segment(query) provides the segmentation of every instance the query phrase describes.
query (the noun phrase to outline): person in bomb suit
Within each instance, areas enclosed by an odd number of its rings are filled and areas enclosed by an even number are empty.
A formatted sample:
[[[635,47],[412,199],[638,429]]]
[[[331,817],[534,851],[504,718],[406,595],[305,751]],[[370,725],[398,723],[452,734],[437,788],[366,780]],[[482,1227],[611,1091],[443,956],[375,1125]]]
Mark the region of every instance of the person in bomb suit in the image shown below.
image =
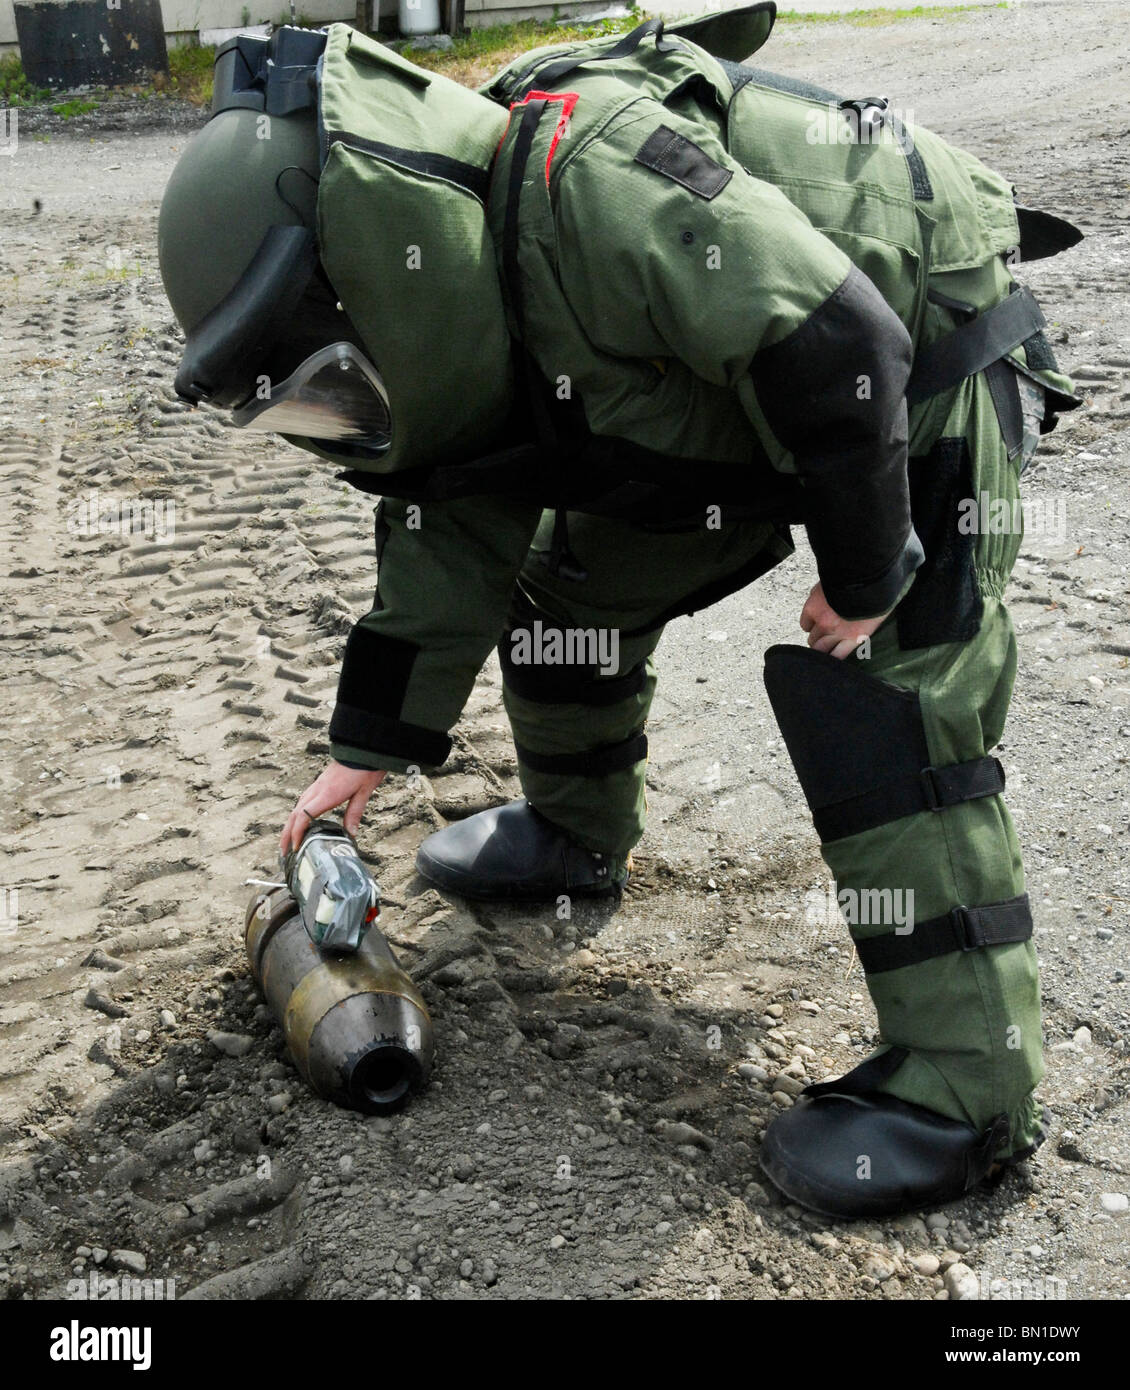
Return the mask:
[[[879,912],[845,912],[879,1018],[882,1046],[845,1078],[813,1086],[767,1129],[760,1162],[788,1197],[833,1216],[878,1215],[948,1200],[1032,1152],[1042,1139],[1039,988],[1021,860],[996,758],[1014,677],[1017,647],[1002,596],[1021,540],[1015,529],[965,529],[961,501],[984,496],[1011,510],[1038,436],[1078,402],[1046,343],[1039,306],[1012,278],[1016,260],[1055,253],[1079,238],[1068,223],[1015,205],[1012,187],[974,158],[902,120],[882,96],[850,99],[740,63],[769,37],[775,7],[761,4],[667,28],[652,19],[624,37],[529,52],[476,93],[421,70],[346,25],[234,40],[217,56],[215,114],[174,170],[162,207],[158,241],[166,291],[188,339],[176,386],[183,398],[232,408],[236,425],[277,431],[376,495],[377,600],[349,634],[330,731],[332,763],[303,793],[283,830],[283,847],[299,843],[309,821],[342,804],[351,830],[385,774],[438,768],[482,663],[497,645],[524,796],[433,833],[418,851],[421,875],[465,897],[534,899],[617,892],[644,826],[647,719],[664,625],[750,583],[793,553],[790,525],[806,526],[820,576],[799,617],[808,642],[766,652],[766,686],[843,903],[914,901],[911,924]],[[618,664],[530,659],[570,633],[616,634]]]

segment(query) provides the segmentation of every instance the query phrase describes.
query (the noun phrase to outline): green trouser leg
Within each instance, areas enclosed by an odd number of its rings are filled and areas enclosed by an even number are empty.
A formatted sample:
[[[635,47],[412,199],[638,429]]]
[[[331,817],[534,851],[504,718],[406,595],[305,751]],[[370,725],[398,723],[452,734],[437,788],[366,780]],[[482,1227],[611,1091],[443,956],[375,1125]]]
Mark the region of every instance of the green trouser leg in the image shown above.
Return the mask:
[[[997,1156],[1018,1155],[1040,1140],[1039,1108],[1032,1092],[1043,1073],[1039,990],[1035,948],[1030,940],[947,954],[867,976],[884,1043],[908,1048],[909,1056],[880,1089],[983,1129],[998,1115],[1007,1115],[1011,1134]],[[1018,497],[1018,460],[1008,461],[987,388],[979,377],[962,385],[943,436],[963,436],[969,444],[974,498],[1009,502],[1009,533],[977,535],[974,556],[976,583],[984,604],[979,628],[970,640],[901,649],[895,614],[874,637],[867,673],[919,693],[931,765],[939,767],[984,756],[1002,736],[1016,668],[1016,641],[1002,595],[1022,538],[1012,528],[1012,501]],[[913,919],[922,922],[958,907],[999,903],[1024,893],[1020,846],[1002,797],[997,795],[908,816],[825,844],[822,851],[840,890],[913,889]],[[856,941],[890,933],[890,924],[850,927]]]
[[[542,559],[549,554],[554,516],[546,513],[521,574],[511,629],[503,639],[504,703],[513,731],[523,792],[532,805],[586,847],[614,858],[613,873],[621,873],[645,825],[645,755],[613,771],[601,771],[598,757],[584,773],[554,770],[544,761],[615,749],[643,731],[656,686],[654,655],[667,618],[698,607],[694,597],[708,586],[740,587],[790,554],[792,545],[769,523],[737,520],[675,533],[647,531],[620,521],[569,513],[569,546],[588,576],[581,581],[552,576]],[[514,624],[536,620],[564,629],[605,631],[617,634],[620,679],[642,666],[633,690],[610,703],[599,682],[608,678],[591,671],[591,681],[560,699],[559,667],[508,667],[507,651],[512,651]],[[704,605],[719,594],[703,594]]]

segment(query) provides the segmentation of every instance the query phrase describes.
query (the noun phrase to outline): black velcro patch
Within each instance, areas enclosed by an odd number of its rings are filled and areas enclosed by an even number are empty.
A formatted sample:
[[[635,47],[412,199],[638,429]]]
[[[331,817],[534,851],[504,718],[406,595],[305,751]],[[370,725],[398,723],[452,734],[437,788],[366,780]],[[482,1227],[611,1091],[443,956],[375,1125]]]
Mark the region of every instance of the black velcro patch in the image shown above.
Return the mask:
[[[337,697],[339,703],[351,706],[366,713],[395,719],[399,717],[414,663],[421,650],[416,644],[378,632],[358,621],[352,629],[347,642],[340,673]]]
[[[726,169],[708,156],[698,145],[661,124],[646,141],[635,156],[636,161],[671,179],[696,194],[708,200],[712,199],[724,189],[732,177],[733,171]]]

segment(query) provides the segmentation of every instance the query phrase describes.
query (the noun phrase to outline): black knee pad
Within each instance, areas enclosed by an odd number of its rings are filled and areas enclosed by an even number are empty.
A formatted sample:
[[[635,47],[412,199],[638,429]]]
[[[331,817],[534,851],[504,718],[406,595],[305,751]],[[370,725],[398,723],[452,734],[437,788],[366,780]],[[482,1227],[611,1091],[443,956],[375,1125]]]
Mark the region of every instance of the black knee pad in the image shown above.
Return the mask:
[[[777,645],[766,651],[764,675],[768,696],[822,842],[834,841],[918,812],[932,811],[1004,791],[1004,772],[998,760],[989,756],[943,767],[932,767],[918,693],[867,674],[853,656],[843,660],[797,645]]]
[[[641,661],[627,671],[607,676],[593,663],[553,664],[528,664],[515,662],[514,653],[517,639],[524,638],[533,649],[539,635],[567,630],[570,625],[554,618],[532,603],[520,589],[516,589],[511,605],[507,629],[497,648],[504,682],[507,689],[519,697],[532,702],[553,704],[576,703],[596,708],[610,707],[638,694],[645,688],[647,680],[646,661]]]

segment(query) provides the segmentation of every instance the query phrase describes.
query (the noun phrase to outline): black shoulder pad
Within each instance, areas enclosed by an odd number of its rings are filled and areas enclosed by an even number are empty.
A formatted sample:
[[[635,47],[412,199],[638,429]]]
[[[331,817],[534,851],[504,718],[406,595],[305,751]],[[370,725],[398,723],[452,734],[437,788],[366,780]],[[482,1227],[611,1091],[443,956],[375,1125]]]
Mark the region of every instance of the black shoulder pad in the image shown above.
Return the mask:
[[[660,125],[641,147],[635,157],[636,161],[671,179],[692,192],[708,200],[712,199],[724,189],[732,177],[732,172],[716,162],[692,141],[678,134],[664,125]]]

